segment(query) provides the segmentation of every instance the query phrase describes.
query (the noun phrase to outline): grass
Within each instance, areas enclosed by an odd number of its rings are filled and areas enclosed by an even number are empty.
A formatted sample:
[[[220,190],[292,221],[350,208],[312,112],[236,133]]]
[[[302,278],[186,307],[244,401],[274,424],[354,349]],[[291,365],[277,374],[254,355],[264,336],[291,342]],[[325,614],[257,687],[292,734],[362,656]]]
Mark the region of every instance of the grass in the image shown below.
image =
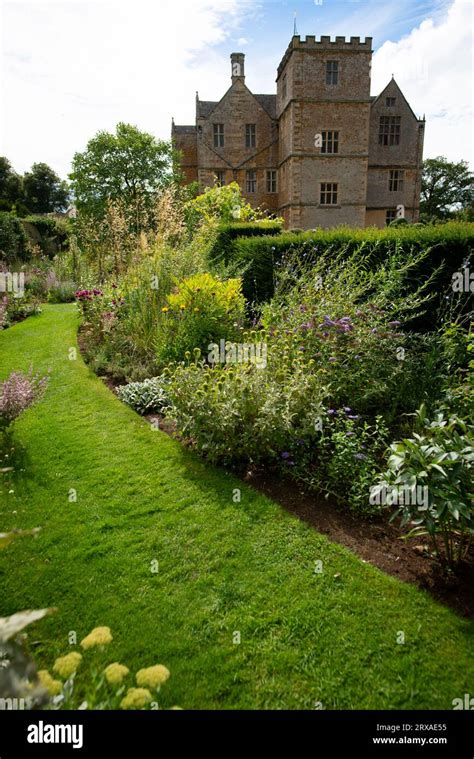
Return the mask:
[[[159,662],[171,669],[171,678],[162,691],[161,705],[188,708],[312,708],[320,701],[325,709],[451,709],[452,699],[472,691],[474,668],[473,624],[433,601],[426,593],[383,574],[342,547],[335,545],[232,476],[209,466],[123,406],[81,360],[69,360],[69,349],[75,346],[78,317],[74,304],[44,306],[44,312],[0,333],[0,378],[14,369],[52,370],[46,397],[19,420],[15,428],[15,454],[24,472],[17,471],[12,494],[2,493],[0,529],[42,527],[39,537],[17,540],[0,554],[0,614],[6,615],[24,608],[58,607],[57,613],[30,628],[30,645],[40,665],[50,667],[56,655],[67,652],[69,631],[75,631],[79,640],[95,626],[109,624],[115,637],[103,662],[121,661],[134,670]],[[233,502],[234,488],[241,488],[241,502]],[[317,560],[324,562],[321,575],[314,572]],[[69,502],[70,489],[77,490],[77,502]],[[396,643],[399,631],[404,631],[406,644]],[[159,561],[159,572],[151,573],[153,559]],[[241,644],[233,644],[234,632],[240,631]]]

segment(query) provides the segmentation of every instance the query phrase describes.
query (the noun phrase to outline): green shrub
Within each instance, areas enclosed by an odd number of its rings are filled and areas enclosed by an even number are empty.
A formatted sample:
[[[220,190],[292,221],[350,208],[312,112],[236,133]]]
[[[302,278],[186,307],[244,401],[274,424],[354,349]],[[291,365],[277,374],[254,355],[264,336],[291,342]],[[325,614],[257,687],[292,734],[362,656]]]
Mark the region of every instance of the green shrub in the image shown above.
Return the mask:
[[[474,513],[473,490],[474,450],[473,427],[454,415],[447,417],[443,411],[436,413],[432,421],[427,418],[424,404],[417,413],[418,431],[411,437],[390,445],[391,454],[388,460],[388,468],[374,492],[387,494],[385,500],[388,505],[396,505],[395,515],[401,516],[402,526],[413,526],[406,537],[428,535],[438,559],[444,567],[452,568],[466,555],[474,535]]]
[[[157,334],[156,348],[158,363],[163,364],[173,360],[183,360],[186,353],[198,349],[203,352],[209,352],[209,344],[218,342],[222,339],[233,340],[237,338],[243,325],[245,304],[241,291],[241,283],[239,279],[220,280],[208,273],[194,275],[179,282],[172,293],[166,297],[167,305],[162,308],[163,319]]]
[[[0,259],[4,259],[7,264],[17,260],[26,260],[27,256],[27,237],[24,231],[21,221],[15,216],[4,212],[0,212]]]
[[[56,303],[60,303],[73,302],[75,299],[75,293],[77,289],[76,284],[71,281],[58,281],[49,288],[48,297],[49,302]]]
[[[317,444],[316,457],[312,451],[304,452],[302,456],[296,453],[294,475],[300,482],[314,490],[332,495],[339,501],[347,505],[356,514],[367,517],[379,514],[383,507],[370,501],[370,490],[383,468],[384,458],[388,440],[388,429],[382,417],[376,417],[372,424],[362,420],[348,406],[338,410],[328,408],[321,425],[321,436]]]
[[[170,403],[168,396],[168,392],[169,380],[163,377],[155,377],[139,382],[135,382],[121,386],[116,389],[116,393],[120,400],[142,415],[153,413],[158,413],[162,414],[169,409]]]

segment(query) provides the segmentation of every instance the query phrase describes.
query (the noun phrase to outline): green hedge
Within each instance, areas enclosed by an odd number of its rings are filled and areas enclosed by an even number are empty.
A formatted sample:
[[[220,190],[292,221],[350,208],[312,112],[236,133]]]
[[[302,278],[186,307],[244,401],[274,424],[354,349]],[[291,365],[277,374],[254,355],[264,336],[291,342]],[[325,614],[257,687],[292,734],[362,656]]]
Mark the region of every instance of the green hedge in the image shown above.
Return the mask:
[[[3,260],[7,263],[17,260],[26,260],[28,255],[27,250],[27,238],[21,221],[15,216],[6,212],[0,212],[0,260]]]
[[[278,263],[293,251],[309,250],[312,254],[323,253],[332,250],[336,251],[343,248],[350,254],[359,250],[376,263],[384,260],[389,254],[401,249],[420,251],[429,248],[431,252],[428,258],[423,261],[418,271],[414,272],[412,284],[426,280],[439,265],[443,263],[443,269],[433,282],[433,289],[438,292],[440,301],[450,286],[452,275],[472,253],[474,246],[474,223],[451,222],[446,224],[425,226],[413,225],[383,228],[352,229],[343,227],[327,230],[318,230],[299,233],[285,232],[278,236],[264,236],[247,239],[240,237],[233,243],[233,256],[237,264],[248,265],[244,275],[243,292],[249,303],[258,303],[270,299],[274,291],[275,274]]]
[[[220,224],[215,244],[211,250],[210,257],[211,261],[216,262],[222,261],[226,264],[235,259],[235,242],[240,238],[248,238],[261,237],[262,235],[271,236],[280,235],[282,228],[281,222],[271,221],[263,221],[259,222],[239,222],[224,224]]]

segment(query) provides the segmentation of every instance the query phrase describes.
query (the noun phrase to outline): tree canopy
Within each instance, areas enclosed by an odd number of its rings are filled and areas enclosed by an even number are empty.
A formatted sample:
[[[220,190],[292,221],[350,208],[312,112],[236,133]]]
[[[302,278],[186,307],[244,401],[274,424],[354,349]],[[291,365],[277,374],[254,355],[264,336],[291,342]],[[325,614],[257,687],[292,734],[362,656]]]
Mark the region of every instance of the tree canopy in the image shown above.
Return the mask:
[[[31,212],[36,213],[47,213],[65,210],[67,206],[69,194],[67,184],[61,180],[51,167],[44,163],[34,163],[29,173],[25,173],[23,181],[24,193],[24,202]]]
[[[123,123],[119,123],[114,134],[102,130],[90,140],[85,151],[74,155],[70,177],[78,208],[93,216],[104,216],[109,201],[121,201],[127,208],[134,207],[141,201],[145,202],[170,183],[173,175],[173,150],[171,142],[157,140],[153,135],[141,131],[135,126]]]
[[[434,218],[443,219],[450,218],[458,212],[466,210],[473,205],[473,175],[470,171],[466,161],[450,162],[442,156],[431,159],[426,159],[423,164],[420,210],[422,216],[428,220]]]

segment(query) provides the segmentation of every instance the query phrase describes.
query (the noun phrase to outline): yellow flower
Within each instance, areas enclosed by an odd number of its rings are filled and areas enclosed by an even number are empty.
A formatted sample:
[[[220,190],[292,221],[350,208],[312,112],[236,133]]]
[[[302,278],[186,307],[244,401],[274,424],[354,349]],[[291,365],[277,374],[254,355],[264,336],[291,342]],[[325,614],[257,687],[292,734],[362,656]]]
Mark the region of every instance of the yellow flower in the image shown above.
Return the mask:
[[[198,312],[201,310],[197,307],[195,307],[194,310],[194,312]]]
[[[82,640],[80,644],[84,649],[88,649],[95,646],[100,646],[108,644],[112,641],[112,635],[109,627],[103,626],[95,628]]]
[[[109,684],[113,685],[117,685],[121,684],[123,680],[129,672],[129,669],[125,666],[116,662],[109,665],[105,668],[104,673],[105,677]]]
[[[161,309],[162,312],[166,312],[169,311],[169,308],[166,306]]]
[[[148,687],[152,689],[156,689],[169,678],[170,674],[168,669],[162,665],[157,665],[139,670],[136,675],[136,680],[138,685]]]
[[[57,658],[52,669],[62,677],[66,679],[72,675],[78,668],[82,659],[82,655],[77,652],[71,652],[70,654]]]
[[[38,673],[38,678],[41,684],[47,691],[49,695],[53,696],[58,695],[61,691],[63,686],[62,682],[58,680],[54,680],[50,674],[47,670],[39,670]]]
[[[120,704],[120,709],[141,709],[152,700],[152,696],[148,689],[142,688],[129,688],[126,695],[122,700]]]
[[[185,304],[180,304],[180,309],[183,310],[186,308]]]

